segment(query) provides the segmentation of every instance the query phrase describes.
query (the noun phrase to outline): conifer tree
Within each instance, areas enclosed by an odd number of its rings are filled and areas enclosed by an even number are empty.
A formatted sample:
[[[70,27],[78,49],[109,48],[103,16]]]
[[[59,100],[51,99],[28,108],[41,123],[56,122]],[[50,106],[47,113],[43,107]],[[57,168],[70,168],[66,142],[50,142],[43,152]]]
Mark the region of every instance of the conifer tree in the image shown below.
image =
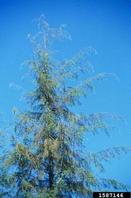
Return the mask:
[[[88,58],[88,54],[93,51],[90,47],[88,50],[81,51],[75,56],[66,60],[54,60],[52,54],[53,54],[50,47],[53,39],[70,38],[70,36],[65,30],[63,25],[58,28],[53,28],[42,18],[39,19],[39,34],[35,37],[31,38],[33,45],[33,59],[27,63],[31,68],[35,84],[32,92],[29,93],[27,99],[30,106],[29,110],[25,112],[16,112],[15,133],[14,141],[12,143],[12,148],[8,158],[6,160],[5,173],[6,171],[6,188],[1,195],[3,197],[28,198],[66,198],[81,197],[85,198],[92,195],[92,191],[99,190],[109,190],[110,188],[121,189],[126,189],[126,185],[122,184],[114,179],[99,178],[93,171],[95,166],[99,171],[104,171],[103,162],[115,157],[123,152],[127,152],[129,150],[124,147],[119,147],[107,148],[106,150],[95,153],[89,152],[85,140],[90,133],[96,134],[102,131],[107,134],[109,131],[106,123],[107,117],[116,118],[116,116],[112,114],[102,113],[94,113],[87,115],[77,113],[77,105],[79,105],[81,101],[81,97],[85,97],[94,87],[94,83],[104,79],[112,74],[101,73],[93,76],[91,76],[92,68],[89,63]]]

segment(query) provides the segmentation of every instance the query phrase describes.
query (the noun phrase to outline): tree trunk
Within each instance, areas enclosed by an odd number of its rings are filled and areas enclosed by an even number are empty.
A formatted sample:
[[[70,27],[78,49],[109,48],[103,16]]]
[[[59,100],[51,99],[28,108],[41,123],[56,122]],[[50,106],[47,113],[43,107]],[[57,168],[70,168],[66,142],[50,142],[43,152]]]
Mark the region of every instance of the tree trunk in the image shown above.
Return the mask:
[[[49,164],[48,169],[49,183],[49,188],[52,189],[54,188],[54,166],[52,154],[50,152],[49,157]]]

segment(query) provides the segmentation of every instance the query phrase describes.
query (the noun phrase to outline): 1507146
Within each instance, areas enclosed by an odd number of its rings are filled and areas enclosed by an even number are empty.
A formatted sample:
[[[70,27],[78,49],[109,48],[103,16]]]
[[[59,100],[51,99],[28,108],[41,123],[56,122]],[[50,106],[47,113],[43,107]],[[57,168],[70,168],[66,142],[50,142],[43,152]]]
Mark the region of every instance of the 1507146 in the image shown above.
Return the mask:
[[[111,192],[107,192],[101,193],[103,192],[99,193],[98,194],[98,198],[124,198],[124,194],[122,193]]]
[[[93,198],[131,198],[130,194],[131,194],[130,192],[93,192]]]

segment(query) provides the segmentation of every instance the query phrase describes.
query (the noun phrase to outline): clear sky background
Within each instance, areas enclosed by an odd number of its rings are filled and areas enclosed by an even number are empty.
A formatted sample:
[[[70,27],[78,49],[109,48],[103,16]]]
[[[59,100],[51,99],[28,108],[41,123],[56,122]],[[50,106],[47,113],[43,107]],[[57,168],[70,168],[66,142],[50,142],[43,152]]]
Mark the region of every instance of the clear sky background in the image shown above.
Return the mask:
[[[23,80],[22,77],[25,73],[26,69],[22,69],[21,64],[31,56],[31,47],[27,38],[27,34],[36,30],[36,24],[32,21],[44,13],[49,23],[53,26],[58,26],[61,24],[67,24],[67,28],[72,37],[72,41],[64,43],[63,47],[60,48],[61,54],[65,54],[69,57],[84,47],[93,46],[99,54],[90,58],[97,72],[109,72],[116,73],[120,79],[116,81],[111,79],[100,84],[92,95],[90,94],[88,99],[84,100],[82,109],[85,113],[96,112],[113,112],[126,118],[126,123],[117,122],[115,125],[116,127],[111,133],[111,137],[108,138],[104,135],[93,137],[89,137],[89,146],[91,150],[97,150],[114,145],[131,145],[131,0],[53,0],[9,0],[0,0],[0,114],[1,118],[0,122],[2,127],[4,124],[4,120],[12,120],[11,110],[15,106],[24,109],[24,103],[20,99],[22,88],[18,87],[15,90],[11,85],[14,83],[18,84],[28,91],[31,86],[28,79],[29,77]],[[113,160],[110,164],[106,164],[106,176],[110,176],[118,179],[121,181],[131,185],[131,154],[122,157],[120,160]]]

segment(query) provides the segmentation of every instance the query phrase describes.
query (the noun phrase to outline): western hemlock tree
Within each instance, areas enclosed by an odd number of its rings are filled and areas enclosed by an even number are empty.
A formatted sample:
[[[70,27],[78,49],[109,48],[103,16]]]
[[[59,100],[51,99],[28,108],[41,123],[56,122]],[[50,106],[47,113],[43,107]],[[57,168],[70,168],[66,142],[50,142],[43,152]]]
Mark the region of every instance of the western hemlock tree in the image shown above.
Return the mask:
[[[57,61],[53,59],[52,52],[50,49],[50,45],[53,39],[70,38],[70,35],[65,31],[64,26],[61,26],[57,29],[50,27],[48,23],[42,18],[39,21],[40,31],[36,38],[31,38],[33,45],[33,59],[29,62],[35,82],[33,91],[29,93],[27,99],[31,107],[29,111],[23,112],[16,112],[15,135],[13,143],[13,148],[6,162],[7,187],[4,191],[5,196],[7,192],[9,197],[25,197],[44,198],[61,198],[86,197],[91,196],[93,190],[109,190],[110,188],[121,189],[126,189],[126,186],[113,179],[99,178],[93,171],[93,167],[98,168],[98,170],[103,171],[104,169],[103,162],[115,157],[123,152],[127,152],[129,150],[124,147],[114,147],[100,152],[94,153],[88,152],[88,144],[86,147],[84,139],[91,133],[96,134],[100,131],[103,131],[108,134],[108,128],[106,123],[107,117],[116,118],[115,115],[104,113],[94,113],[89,115],[77,114],[77,105],[79,105],[81,101],[81,97],[87,96],[88,92],[93,90],[95,82],[102,80],[112,74],[101,73],[94,76],[90,76],[92,69],[87,59],[88,55],[94,49],[88,48],[88,50],[80,51],[77,55],[70,59]],[[83,73],[85,77],[81,77]]]

